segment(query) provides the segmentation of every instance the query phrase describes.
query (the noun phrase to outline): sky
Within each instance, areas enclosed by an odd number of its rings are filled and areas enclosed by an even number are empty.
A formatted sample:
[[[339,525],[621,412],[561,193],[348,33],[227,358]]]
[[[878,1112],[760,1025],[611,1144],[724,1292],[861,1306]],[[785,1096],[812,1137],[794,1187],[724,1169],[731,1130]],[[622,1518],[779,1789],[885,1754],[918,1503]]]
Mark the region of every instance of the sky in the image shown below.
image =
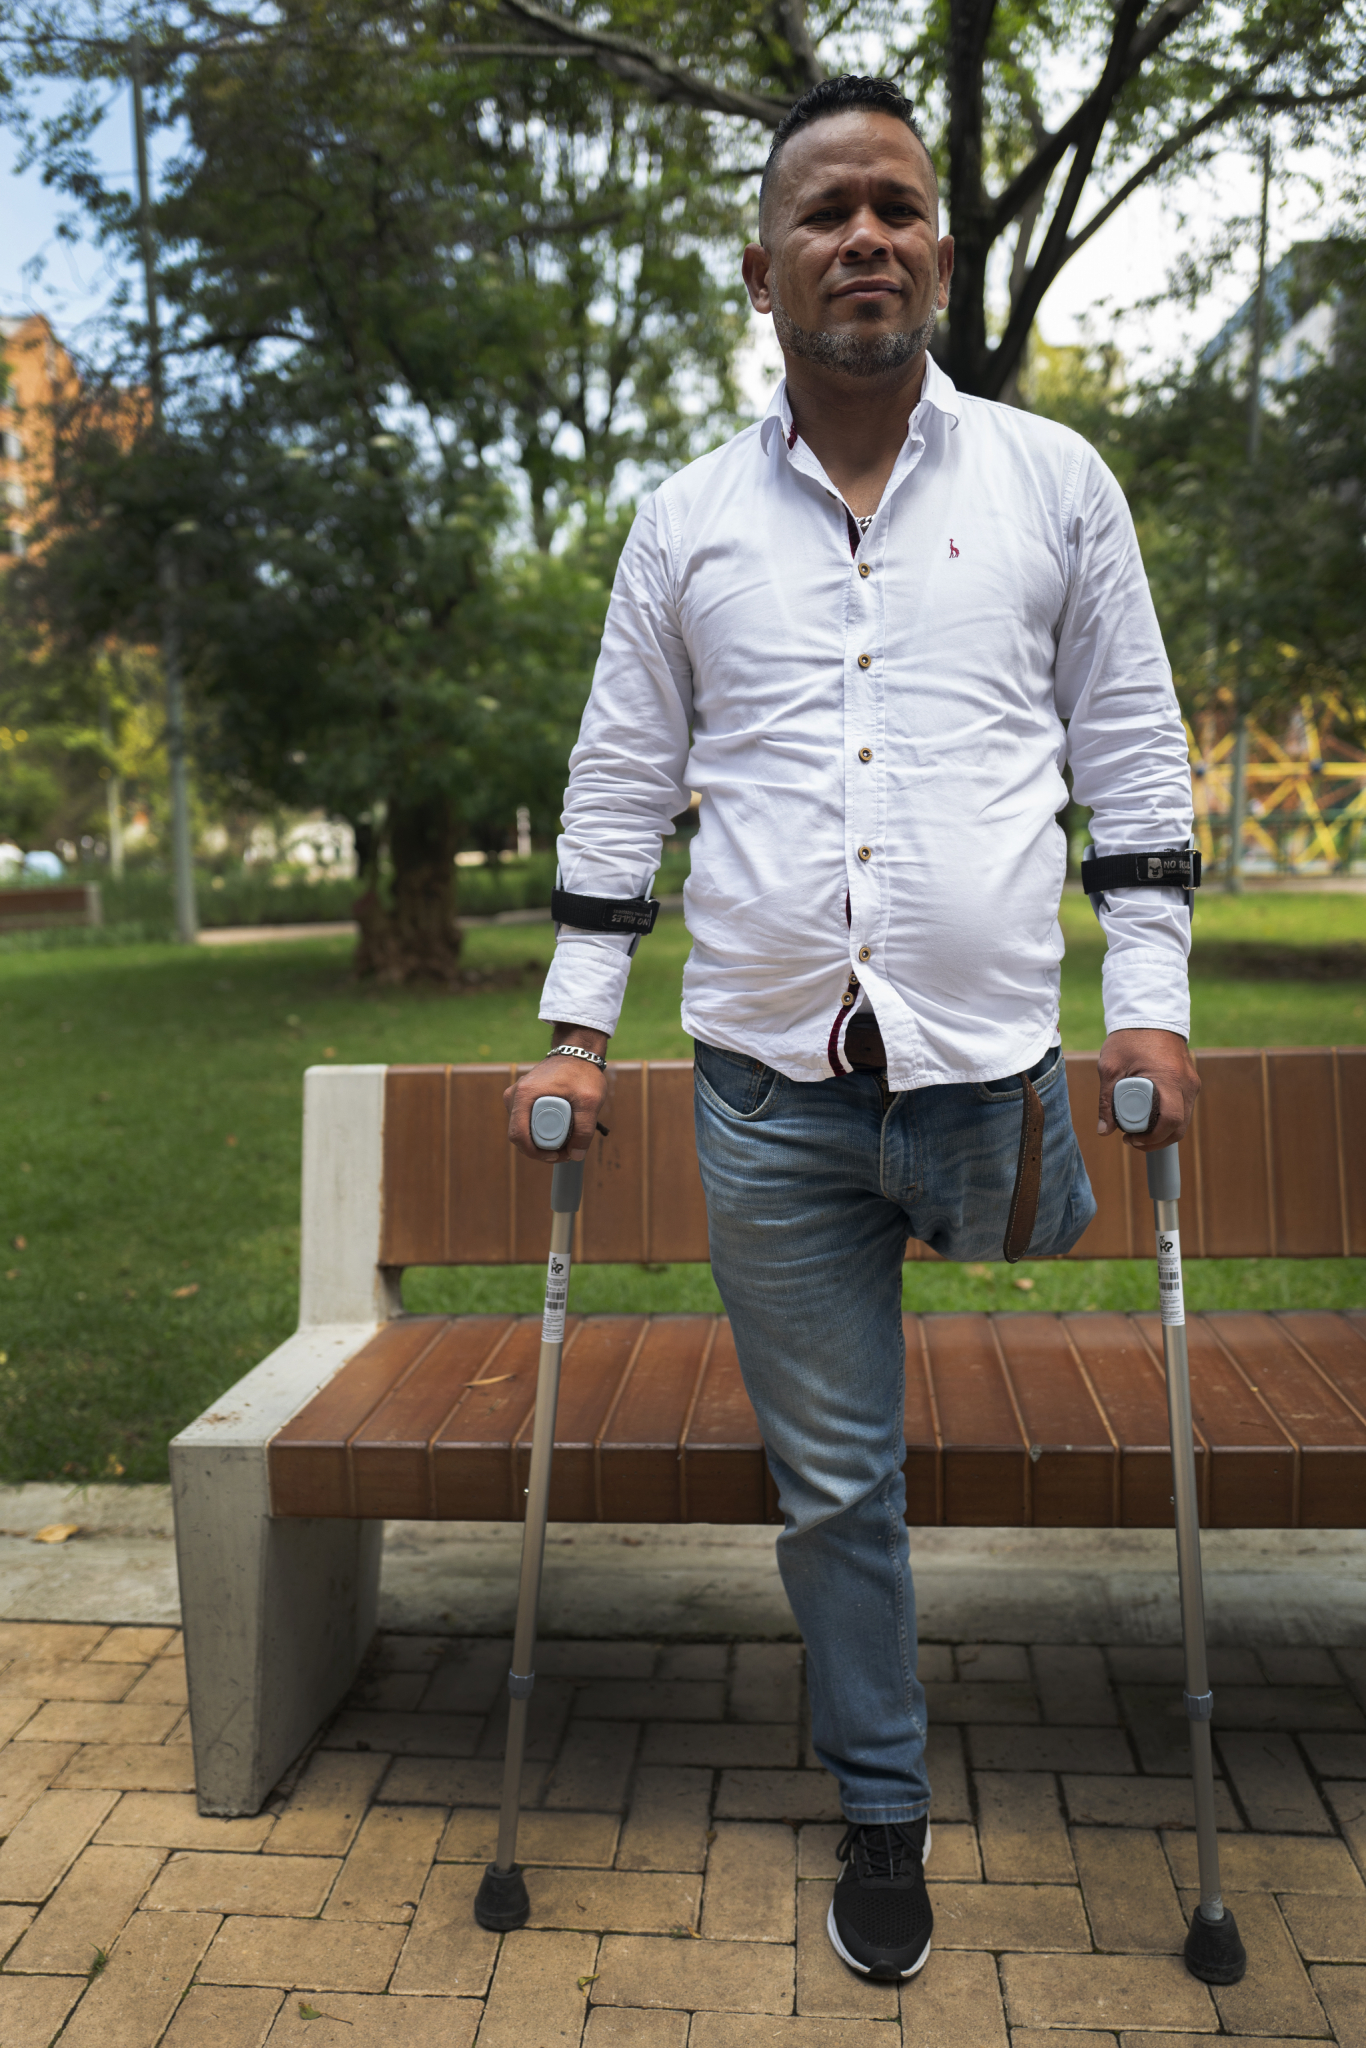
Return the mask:
[[[1114,340],[1130,366],[1154,369],[1188,356],[1216,333],[1255,285],[1255,232],[1243,236],[1236,264],[1193,309],[1168,301],[1154,309],[1132,310],[1162,291],[1173,263],[1187,243],[1205,241],[1230,214],[1254,218],[1258,202],[1258,166],[1236,142],[1221,152],[1197,181],[1190,178],[1168,192],[1141,190],[1063,271],[1044,300],[1037,325],[1050,344]],[[95,322],[114,279],[106,254],[88,242],[67,245],[56,233],[68,203],[44,188],[36,172],[13,175],[18,152],[12,135],[0,129],[0,316],[42,310],[60,333],[76,339],[84,322]],[[1280,164],[1273,191],[1269,253],[1272,264],[1294,241],[1321,231],[1321,208],[1302,172],[1327,169],[1325,160]],[[133,158],[129,94],[111,89],[109,110],[97,140],[97,153],[109,180],[131,187]],[[751,341],[742,363],[742,385],[752,405],[761,410],[777,377],[779,360],[769,321],[754,317]],[[175,149],[175,137],[151,137],[154,184],[157,164]]]

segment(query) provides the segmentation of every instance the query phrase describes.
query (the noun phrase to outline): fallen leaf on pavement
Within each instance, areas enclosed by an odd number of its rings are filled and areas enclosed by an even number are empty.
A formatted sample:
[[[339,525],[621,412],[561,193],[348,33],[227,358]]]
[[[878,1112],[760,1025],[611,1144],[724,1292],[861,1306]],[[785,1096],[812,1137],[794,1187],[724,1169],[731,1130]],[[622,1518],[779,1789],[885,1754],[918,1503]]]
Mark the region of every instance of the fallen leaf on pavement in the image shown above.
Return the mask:
[[[78,1532],[80,1525],[72,1523],[58,1523],[48,1525],[34,1533],[32,1541],[49,1544],[58,1544],[66,1542]]]
[[[183,1299],[191,1297],[197,1294],[199,1290],[199,1283],[191,1283],[173,1290],[173,1299]]]
[[[590,1984],[598,1980],[598,1973],[582,1975],[577,1980],[577,1988],[581,1993],[585,1991]]]

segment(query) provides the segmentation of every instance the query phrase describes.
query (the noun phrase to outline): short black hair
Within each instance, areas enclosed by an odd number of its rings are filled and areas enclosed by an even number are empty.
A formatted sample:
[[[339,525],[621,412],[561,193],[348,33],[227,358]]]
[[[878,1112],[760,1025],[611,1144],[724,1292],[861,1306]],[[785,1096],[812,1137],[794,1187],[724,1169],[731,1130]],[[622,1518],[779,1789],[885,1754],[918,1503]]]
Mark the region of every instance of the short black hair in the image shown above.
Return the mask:
[[[791,106],[776,129],[761,178],[759,196],[760,233],[765,204],[782,150],[794,133],[816,121],[850,111],[865,111],[885,114],[901,122],[930,154],[910,103],[891,80],[856,74],[846,74],[820,81]]]

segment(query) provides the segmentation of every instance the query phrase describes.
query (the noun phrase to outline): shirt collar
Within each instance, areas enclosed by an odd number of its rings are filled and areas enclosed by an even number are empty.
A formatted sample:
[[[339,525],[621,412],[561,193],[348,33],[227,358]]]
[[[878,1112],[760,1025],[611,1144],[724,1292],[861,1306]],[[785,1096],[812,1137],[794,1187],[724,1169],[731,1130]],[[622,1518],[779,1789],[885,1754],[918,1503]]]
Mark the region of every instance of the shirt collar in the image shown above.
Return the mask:
[[[927,350],[925,371],[920,398],[911,418],[924,406],[932,407],[957,426],[959,419],[958,394],[952,380]],[[761,442],[766,454],[771,447],[774,435],[779,432],[790,449],[793,441],[793,420],[785,377],[779,381],[760,425]]]

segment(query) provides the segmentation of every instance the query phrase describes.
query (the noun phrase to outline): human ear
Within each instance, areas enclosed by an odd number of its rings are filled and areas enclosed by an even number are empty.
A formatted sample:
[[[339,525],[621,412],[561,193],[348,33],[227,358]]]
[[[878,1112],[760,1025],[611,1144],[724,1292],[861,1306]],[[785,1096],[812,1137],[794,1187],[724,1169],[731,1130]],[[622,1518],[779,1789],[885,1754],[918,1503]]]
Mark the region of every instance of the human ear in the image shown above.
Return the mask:
[[[746,245],[742,259],[741,272],[752,306],[760,314],[769,314],[772,310],[772,299],[769,283],[771,260],[769,253],[759,242]]]
[[[952,236],[946,236],[939,239],[937,251],[937,262],[939,281],[938,309],[943,312],[949,304],[950,284],[954,263],[954,242]]]

